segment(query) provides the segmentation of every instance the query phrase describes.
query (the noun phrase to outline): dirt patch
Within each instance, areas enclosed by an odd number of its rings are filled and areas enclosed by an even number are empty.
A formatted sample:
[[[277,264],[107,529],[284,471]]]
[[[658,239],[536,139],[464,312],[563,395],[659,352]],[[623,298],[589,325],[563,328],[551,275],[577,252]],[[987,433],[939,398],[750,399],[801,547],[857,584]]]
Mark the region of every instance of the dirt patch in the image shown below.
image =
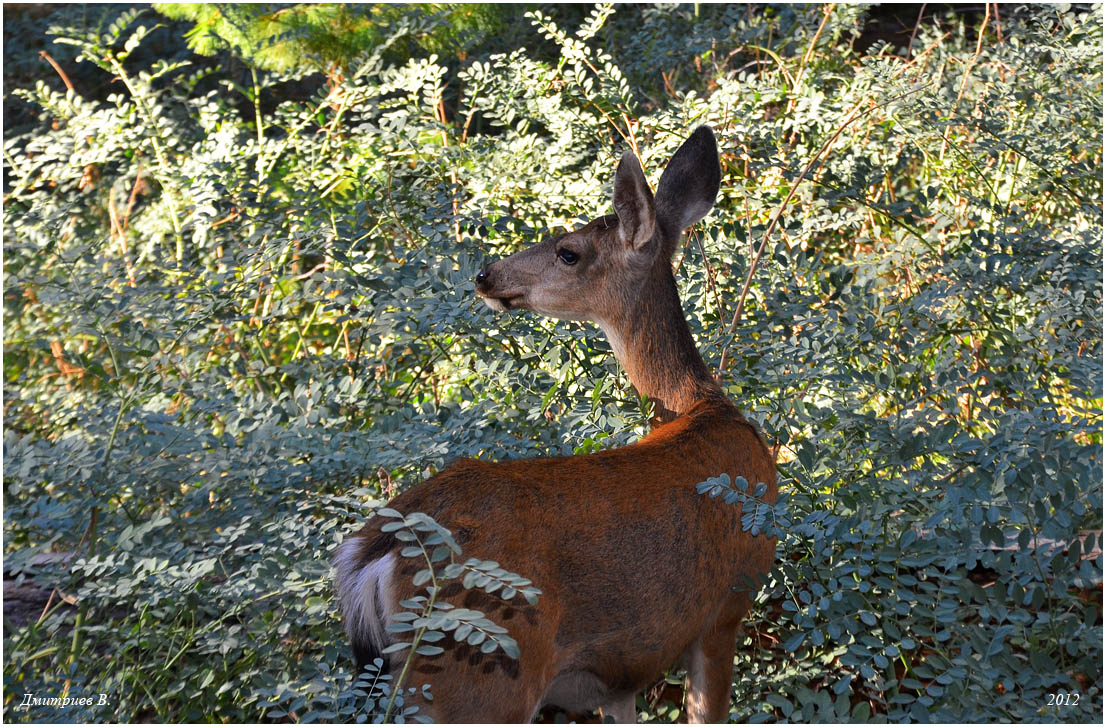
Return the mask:
[[[29,581],[25,581],[21,584],[17,584],[15,580],[3,579],[3,615],[5,626],[21,628],[38,619],[43,612],[50,598],[51,589],[43,588]]]

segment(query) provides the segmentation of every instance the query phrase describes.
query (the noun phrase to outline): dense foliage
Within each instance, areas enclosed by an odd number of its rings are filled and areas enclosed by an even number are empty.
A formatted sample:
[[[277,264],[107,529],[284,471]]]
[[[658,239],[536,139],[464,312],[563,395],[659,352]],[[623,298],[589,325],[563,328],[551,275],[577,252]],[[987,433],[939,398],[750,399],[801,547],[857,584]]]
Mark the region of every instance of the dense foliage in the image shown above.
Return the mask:
[[[287,65],[261,53],[281,41],[250,25],[235,44],[221,17],[194,18],[208,53],[236,54],[237,65],[210,64],[183,51],[140,55],[159,16],[117,10],[51,29],[59,69],[99,68],[107,94],[52,76],[15,92],[39,110],[35,125],[4,134],[4,554],[6,587],[38,584],[47,596],[27,623],[4,620],[5,721],[218,721],[366,719],[382,685],[354,688],[329,581],[330,552],[382,502],[458,457],[493,459],[590,451],[631,442],[645,432],[647,415],[595,327],[519,315],[496,316],[474,300],[472,276],[485,262],[608,209],[616,158],[633,148],[653,181],[690,128],[709,122],[719,136],[725,173],[718,206],[689,236],[676,276],[702,354],[777,449],[786,507],[766,511],[780,532],[780,560],[735,653],[733,719],[745,721],[1095,721],[1102,717],[1102,145],[1101,8],[1078,12],[1055,6],[970,16],[926,16],[907,44],[861,41],[868,10],[859,6],[706,6],[598,8],[569,22],[536,10],[494,20],[510,28],[453,53],[446,28],[419,11],[379,15],[361,54],[336,67],[324,52]],[[676,720],[672,692],[659,686],[638,703],[645,721]],[[103,694],[107,705],[19,708],[23,697]],[[288,93],[290,81],[314,86],[310,98]],[[700,488],[727,497],[723,479]]]

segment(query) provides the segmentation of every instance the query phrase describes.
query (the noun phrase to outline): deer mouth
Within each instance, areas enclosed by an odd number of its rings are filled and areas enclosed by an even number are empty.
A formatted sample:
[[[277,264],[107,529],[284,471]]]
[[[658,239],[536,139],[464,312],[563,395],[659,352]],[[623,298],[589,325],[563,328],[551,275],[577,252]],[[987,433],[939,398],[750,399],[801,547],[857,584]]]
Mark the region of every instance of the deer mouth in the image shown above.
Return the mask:
[[[493,310],[497,312],[504,312],[521,306],[524,296],[520,295],[495,295],[484,293],[477,291],[478,296]]]

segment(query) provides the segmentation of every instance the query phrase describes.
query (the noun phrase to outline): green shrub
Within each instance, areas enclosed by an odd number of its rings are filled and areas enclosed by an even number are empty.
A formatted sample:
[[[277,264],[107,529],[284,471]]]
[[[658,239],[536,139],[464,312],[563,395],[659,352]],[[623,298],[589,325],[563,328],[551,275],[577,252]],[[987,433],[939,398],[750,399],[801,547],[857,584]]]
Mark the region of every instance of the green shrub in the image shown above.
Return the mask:
[[[220,721],[369,719],[380,684],[355,687],[329,584],[330,551],[380,503],[458,457],[493,459],[591,451],[634,441],[648,418],[596,328],[527,316],[494,316],[475,301],[471,279],[485,262],[607,209],[617,155],[633,147],[653,179],[691,127],[709,122],[719,136],[725,174],[718,206],[690,235],[677,272],[692,330],[707,361],[778,448],[784,506],[760,513],[781,532],[779,564],[735,654],[734,718],[743,721],[1091,721],[1102,718],[1102,257],[1101,11],[1038,7],[969,23],[956,15],[921,23],[908,56],[885,44],[857,48],[863,7],[597,9],[574,30],[536,11],[526,46],[445,62],[407,42],[422,27],[401,13],[370,28],[378,42],[310,97],[264,108],[262,99],[289,76],[251,57],[251,89],[212,69],[133,57],[156,16],[125,13],[101,31],[55,28],[55,37],[116,81],[107,100],[41,83],[18,92],[41,109],[37,128],[4,138],[5,573],[58,589],[39,618],[4,626],[6,721]],[[100,695],[107,705],[19,708],[24,696]],[[648,702],[643,720],[673,721],[672,704]],[[1048,706],[1055,693],[1079,695],[1076,705]]]
[[[414,24],[418,30],[401,38],[402,52],[445,53],[464,55],[483,44],[501,42],[496,36],[512,29],[511,19],[520,13],[520,6],[448,3],[384,4],[280,4],[154,3],[155,9],[166,17],[194,22],[193,28],[186,34],[189,48],[203,55],[213,55],[227,49],[257,68],[274,71],[347,69],[359,54],[379,48],[388,38],[389,27],[402,20]],[[394,54],[388,57],[404,59]]]

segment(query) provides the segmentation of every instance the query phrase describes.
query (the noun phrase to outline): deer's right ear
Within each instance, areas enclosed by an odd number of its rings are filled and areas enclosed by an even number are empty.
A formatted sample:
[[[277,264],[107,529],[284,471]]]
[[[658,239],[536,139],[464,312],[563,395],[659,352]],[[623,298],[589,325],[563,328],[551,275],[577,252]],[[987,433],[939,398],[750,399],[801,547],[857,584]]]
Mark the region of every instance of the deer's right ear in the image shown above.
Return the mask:
[[[613,206],[619,221],[618,236],[622,243],[636,250],[640,249],[652,238],[655,227],[656,213],[653,195],[646,181],[641,166],[632,152],[628,151],[623,154],[616,173],[613,197]]]
[[[680,147],[669,162],[658,184],[656,199],[657,219],[669,235],[678,238],[680,232],[701,219],[712,207],[720,187],[721,175],[719,158],[714,134],[709,126],[699,126]]]

